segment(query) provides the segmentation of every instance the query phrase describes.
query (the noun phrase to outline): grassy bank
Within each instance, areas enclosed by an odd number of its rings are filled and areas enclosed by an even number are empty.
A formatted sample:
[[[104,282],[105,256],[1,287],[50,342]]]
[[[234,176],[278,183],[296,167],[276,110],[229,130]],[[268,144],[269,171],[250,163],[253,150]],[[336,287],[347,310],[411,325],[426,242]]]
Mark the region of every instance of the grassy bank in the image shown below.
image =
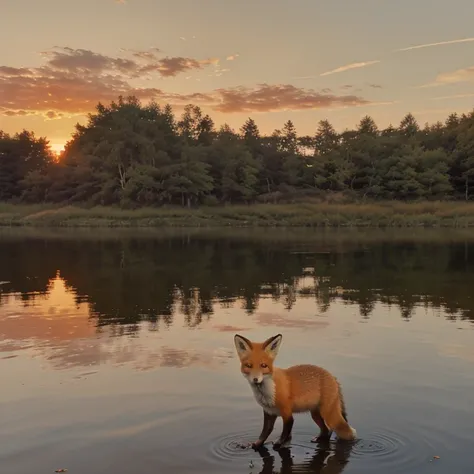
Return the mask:
[[[474,203],[454,202],[428,202],[420,203],[382,202],[381,203],[357,204],[307,203],[279,205],[262,205],[215,207],[204,207],[197,209],[169,208],[146,208],[130,210],[108,207],[83,208],[70,206],[25,205],[0,204],[0,226],[90,227],[281,227],[470,227],[474,226]]]

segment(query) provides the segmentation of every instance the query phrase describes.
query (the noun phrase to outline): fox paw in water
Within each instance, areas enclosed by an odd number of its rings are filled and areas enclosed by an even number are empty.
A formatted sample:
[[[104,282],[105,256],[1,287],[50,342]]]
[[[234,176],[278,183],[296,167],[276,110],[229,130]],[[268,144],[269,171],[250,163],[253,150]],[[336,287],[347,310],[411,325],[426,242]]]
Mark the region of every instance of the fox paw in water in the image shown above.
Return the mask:
[[[273,449],[275,450],[279,450],[285,446],[288,446],[291,442],[291,438],[289,438],[284,441],[279,440],[273,443]]]
[[[251,447],[251,443],[244,443],[236,442],[232,444],[235,446],[233,447],[240,449],[244,450],[245,449],[249,449],[247,448]]]
[[[331,437],[322,435],[324,436],[318,435],[320,436],[315,437],[311,439],[311,443],[326,443],[330,441],[330,438]]]

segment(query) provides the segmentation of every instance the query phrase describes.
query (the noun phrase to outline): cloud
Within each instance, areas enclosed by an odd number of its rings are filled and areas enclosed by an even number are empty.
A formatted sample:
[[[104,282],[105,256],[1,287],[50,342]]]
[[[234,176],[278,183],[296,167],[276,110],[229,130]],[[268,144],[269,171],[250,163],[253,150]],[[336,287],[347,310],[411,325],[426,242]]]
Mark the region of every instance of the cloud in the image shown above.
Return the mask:
[[[216,65],[219,63],[219,59],[213,58],[202,60],[198,60],[190,58],[180,57],[167,57],[155,62],[153,62],[139,69],[137,76],[148,73],[157,72],[164,77],[174,77],[181,73],[191,70],[197,70],[210,65]]]
[[[289,328],[315,328],[325,328],[329,326],[329,322],[315,319],[295,318],[291,318],[274,313],[269,313],[263,312],[256,315],[256,319],[259,327],[262,326],[275,326]]]
[[[353,94],[337,94],[326,88],[320,91],[287,84],[259,84],[254,87],[241,87],[222,88],[209,91],[186,94],[169,93],[155,87],[135,87],[132,79],[144,79],[155,73],[163,77],[172,77],[184,72],[214,65],[214,75],[220,75],[229,70],[220,68],[218,59],[199,60],[191,58],[172,57],[158,58],[159,50],[155,48],[145,51],[127,51],[123,57],[111,57],[84,49],[57,48],[44,54],[45,65],[34,68],[17,68],[0,65],[0,114],[8,116],[41,115],[50,120],[77,115],[85,115],[93,111],[98,102],[112,102],[120,95],[125,96],[134,95],[145,101],[153,100],[177,106],[193,103],[224,113],[267,112],[282,110],[301,110],[376,105],[363,98]]]
[[[470,67],[456,70],[451,72],[443,73],[438,75],[433,82],[419,86],[419,88],[424,88],[433,87],[451,84],[455,84],[465,82],[469,82],[474,80],[474,66]]]
[[[157,55],[161,53],[161,50],[158,48],[151,48],[150,50],[146,51],[138,51],[132,50],[131,52],[134,57],[140,60],[149,61],[154,61],[158,59]]]
[[[440,114],[447,115],[453,112],[454,111],[450,108],[446,108],[442,109],[427,109],[413,110],[412,114],[416,116],[416,117],[425,115],[429,115],[433,116],[435,114]]]
[[[11,117],[17,117],[15,116],[21,117],[29,115],[33,115],[36,113],[35,112],[23,110],[10,110],[6,108],[0,108],[0,115],[3,115]]]
[[[61,113],[60,113],[50,110],[43,115],[48,119],[51,120],[63,118],[65,114]]]
[[[19,68],[4,66],[0,66],[0,75],[4,77],[11,77],[26,74],[31,74],[31,70],[26,68]]]
[[[239,54],[235,54],[227,56],[226,60],[228,61],[232,61],[238,58],[239,56]]]
[[[345,65],[329,71],[320,74],[320,76],[325,76],[338,73],[344,72],[352,69],[356,69],[369,66],[375,64],[380,63],[380,61],[378,60],[374,60],[372,61],[358,62]]]
[[[457,99],[474,97],[474,93],[470,93],[466,94],[460,94],[445,96],[435,97],[433,97],[429,100],[442,100]]]
[[[345,95],[339,96],[331,94],[319,92],[312,89],[299,88],[289,84],[271,85],[263,83],[254,88],[242,87],[219,89],[215,91],[214,97],[217,102],[213,104],[213,108],[218,111],[227,113],[244,112],[268,112],[282,110],[303,110],[362,105],[370,102],[354,95]]]
[[[67,47],[62,48],[56,48],[56,50],[41,53],[48,58],[47,65],[53,68],[64,71],[88,73],[101,73],[107,70],[112,71],[118,71],[124,73],[132,73],[137,67],[137,63],[133,60],[121,58],[113,58],[87,50],[81,49],[74,49]]]
[[[163,367],[183,368],[192,366],[211,367],[227,363],[229,359],[233,357],[233,352],[229,349],[225,349],[225,351],[205,351],[201,350],[192,351],[168,347],[163,347],[161,351],[159,365]]]
[[[474,42],[474,37],[469,38],[459,39],[453,40],[440,42],[417,45],[404,48],[395,50],[395,52],[401,52],[419,49],[438,46],[455,44],[462,43],[470,42]]]
[[[98,75],[106,72],[123,74],[131,78],[137,78],[149,74],[155,73],[165,77],[174,77],[183,72],[191,70],[198,70],[210,65],[216,65],[220,62],[218,58],[211,58],[200,60],[184,57],[172,57],[158,58],[160,51],[157,47],[146,51],[124,51],[130,53],[133,59],[121,57],[111,57],[88,50],[65,47],[57,48],[53,50],[41,53],[47,58],[47,66],[55,70]]]
[[[369,87],[373,88],[377,88],[379,89],[383,87],[379,84],[369,84]]]
[[[220,332],[242,332],[250,330],[250,328],[246,327],[237,326],[229,325],[216,325],[212,327],[214,328],[213,329],[217,330]]]
[[[45,113],[50,111],[77,114],[85,114],[92,111],[98,101],[108,101],[115,100],[119,94],[125,95],[133,91],[140,95],[151,96],[157,90],[150,90],[146,93],[140,89],[133,89],[123,77],[107,74],[98,75],[82,74],[78,71],[72,72],[55,69],[46,66],[38,68],[20,71],[14,76],[10,71],[4,75],[0,70],[0,109],[8,109],[3,114],[10,115],[15,111],[25,111],[29,113],[36,112]]]

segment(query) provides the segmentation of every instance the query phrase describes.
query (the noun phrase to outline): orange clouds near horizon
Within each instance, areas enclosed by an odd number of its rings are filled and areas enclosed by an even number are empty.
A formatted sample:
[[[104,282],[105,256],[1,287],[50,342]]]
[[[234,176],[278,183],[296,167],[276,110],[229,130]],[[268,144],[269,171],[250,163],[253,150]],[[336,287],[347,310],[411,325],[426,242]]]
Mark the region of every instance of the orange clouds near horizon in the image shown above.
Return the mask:
[[[69,138],[77,121],[83,123],[99,102],[108,104],[120,97],[135,96],[143,102],[155,101],[161,105],[170,104],[177,114],[188,104],[200,106],[206,114],[216,113],[216,123],[236,126],[237,120],[245,120],[247,114],[268,114],[262,118],[263,125],[269,132],[279,127],[275,120],[283,121],[291,117],[276,116],[281,112],[300,112],[299,117],[314,129],[316,122],[337,110],[352,109],[335,117],[339,128],[347,127],[350,122],[357,123],[366,112],[353,109],[404,103],[387,111],[380,108],[373,116],[377,122],[394,123],[414,108],[422,109],[421,100],[427,105],[437,97],[422,97],[433,88],[443,86],[450,91],[434,94],[446,100],[471,97],[469,87],[474,80],[474,67],[469,63],[428,73],[421,79],[395,94],[388,70],[391,56],[404,58],[430,51],[433,47],[442,49],[459,44],[469,45],[474,39],[468,37],[443,41],[434,41],[398,49],[388,48],[385,55],[380,52],[365,52],[370,60],[351,61],[359,56],[360,52],[343,55],[347,62],[338,67],[332,50],[328,57],[312,61],[308,55],[301,55],[299,67],[283,56],[278,58],[283,75],[273,71],[267,75],[258,70],[253,53],[236,42],[229,43],[224,50],[212,47],[208,55],[197,36],[189,34],[194,41],[187,41],[183,35],[176,54],[168,54],[159,47],[119,47],[117,53],[108,53],[67,46],[57,46],[41,51],[41,63],[0,64],[0,120],[4,120],[8,130],[32,129],[51,138],[53,150],[58,153]],[[466,112],[456,102],[453,112]],[[295,81],[308,80],[306,87],[298,86]],[[241,114],[234,120],[223,115]],[[357,84],[353,78],[364,76]],[[320,111],[310,115],[309,111]],[[463,87],[458,91],[453,87]]]
[[[115,101],[120,95],[125,96],[133,95],[142,100],[152,100],[177,106],[193,103],[223,113],[246,112],[269,112],[281,110],[301,110],[369,105],[370,101],[362,97],[351,94],[338,95],[326,89],[319,91],[308,88],[302,88],[289,84],[273,84],[261,83],[253,87],[243,86],[220,88],[205,92],[185,93],[166,92],[160,87],[139,87],[132,84],[135,79],[159,79],[176,77],[181,74],[213,67],[216,77],[229,69],[220,69],[220,58],[197,59],[188,57],[162,57],[160,49],[154,48],[144,51],[122,51],[125,55],[112,57],[84,49],[75,49],[68,47],[57,47],[42,53],[45,63],[38,67],[20,67],[0,66],[0,114],[6,116],[40,116],[48,120],[84,116],[93,111],[97,103]],[[226,57],[226,61],[236,61],[239,55],[233,54]]]

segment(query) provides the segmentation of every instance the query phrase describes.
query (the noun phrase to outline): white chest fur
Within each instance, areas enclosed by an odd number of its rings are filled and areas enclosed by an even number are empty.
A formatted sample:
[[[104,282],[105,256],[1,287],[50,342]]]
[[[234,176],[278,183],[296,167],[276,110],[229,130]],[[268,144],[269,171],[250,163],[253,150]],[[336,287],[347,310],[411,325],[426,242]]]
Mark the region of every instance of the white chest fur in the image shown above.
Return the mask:
[[[275,415],[279,415],[279,411],[275,404],[275,386],[274,381],[270,378],[264,380],[260,386],[257,386],[253,384],[250,384],[255,398],[258,404],[269,414]]]

